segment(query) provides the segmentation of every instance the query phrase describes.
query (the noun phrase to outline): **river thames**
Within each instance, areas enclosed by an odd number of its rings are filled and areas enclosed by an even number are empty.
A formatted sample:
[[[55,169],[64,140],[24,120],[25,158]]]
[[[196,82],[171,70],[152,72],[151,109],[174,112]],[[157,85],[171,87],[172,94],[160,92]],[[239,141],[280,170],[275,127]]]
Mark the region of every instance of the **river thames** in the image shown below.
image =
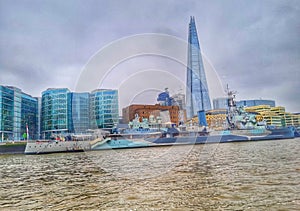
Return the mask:
[[[78,153],[68,153],[41,155],[0,155],[0,210],[297,210],[300,206],[300,156],[299,137],[297,139],[238,143],[210,144],[192,146],[163,147],[98,151]]]

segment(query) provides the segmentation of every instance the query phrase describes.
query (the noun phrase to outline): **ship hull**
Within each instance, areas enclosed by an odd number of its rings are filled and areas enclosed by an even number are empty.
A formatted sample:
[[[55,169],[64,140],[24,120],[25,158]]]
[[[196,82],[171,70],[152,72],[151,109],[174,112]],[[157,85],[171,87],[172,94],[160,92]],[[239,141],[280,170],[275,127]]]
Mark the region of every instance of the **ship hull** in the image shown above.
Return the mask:
[[[53,153],[72,152],[80,152],[87,151],[91,150],[91,146],[89,142],[90,141],[36,141],[34,142],[27,142],[25,150],[25,154],[46,154]]]
[[[144,139],[140,138],[141,139],[135,139],[121,138],[117,140],[112,140],[110,139],[106,141],[103,142],[105,143],[99,143],[92,146],[92,150],[94,151],[99,150],[120,149],[135,148],[143,148],[151,146],[153,143],[145,142]]]
[[[294,138],[294,132],[288,128],[282,128],[278,129],[270,130],[267,134],[266,132],[258,133],[257,130],[253,131],[248,131],[240,132],[236,133],[236,131],[227,131],[219,132],[219,134],[213,135],[191,136],[192,135],[186,136],[167,137],[163,137],[149,138],[145,133],[145,137],[141,137],[138,139],[131,139],[129,135],[125,134],[123,138],[119,140],[111,141],[96,145],[92,149],[93,151],[96,150],[123,149],[134,148],[157,147],[162,146],[185,145],[203,144],[224,143],[242,142],[261,141],[283,139],[287,139]],[[240,135],[244,133],[246,135]]]
[[[295,137],[300,137],[300,130],[298,129],[297,130],[296,129],[294,133]],[[298,132],[298,130],[299,130],[299,131]]]
[[[266,136],[266,133],[260,133],[252,131],[244,131],[245,136],[239,131],[238,135],[235,134],[235,131],[227,131],[219,132],[219,134],[198,136],[185,136],[167,137],[163,137],[149,138],[146,134],[144,138],[137,139],[133,139],[129,138],[128,134],[120,140],[110,140],[103,143],[96,144],[92,146],[89,141],[45,141],[27,142],[25,150],[25,154],[42,154],[68,152],[80,152],[94,150],[92,151],[101,150],[116,149],[137,148],[178,145],[204,144],[221,143],[243,142],[256,141],[261,141],[283,139],[289,139],[294,138],[294,131],[290,128],[280,128],[278,129],[272,129]]]
[[[286,139],[290,139],[295,137],[294,135],[294,131],[290,128],[281,128],[279,129],[275,129],[271,130],[269,134],[265,135],[264,133],[260,134],[259,133],[253,134],[250,133],[246,135],[239,135],[231,134],[230,131],[227,131],[223,134],[216,135],[196,136],[188,137],[190,136],[180,137],[181,136],[174,137],[152,138],[144,139],[147,141],[157,144],[196,144],[219,143],[239,142],[252,141],[260,141],[269,140]]]
[[[0,154],[23,154],[25,150],[26,144],[26,142],[9,142],[5,143],[1,143],[0,148]]]

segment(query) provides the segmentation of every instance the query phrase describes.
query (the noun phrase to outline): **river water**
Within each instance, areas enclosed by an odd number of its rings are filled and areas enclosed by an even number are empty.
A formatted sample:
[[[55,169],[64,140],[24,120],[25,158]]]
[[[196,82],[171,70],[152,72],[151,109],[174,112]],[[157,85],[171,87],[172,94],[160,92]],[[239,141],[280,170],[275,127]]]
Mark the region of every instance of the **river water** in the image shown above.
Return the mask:
[[[300,154],[299,139],[286,140],[217,144],[211,144],[191,146],[162,147],[119,150],[96,151],[92,152],[39,155],[0,155],[0,210],[158,210],[296,210],[300,208]]]

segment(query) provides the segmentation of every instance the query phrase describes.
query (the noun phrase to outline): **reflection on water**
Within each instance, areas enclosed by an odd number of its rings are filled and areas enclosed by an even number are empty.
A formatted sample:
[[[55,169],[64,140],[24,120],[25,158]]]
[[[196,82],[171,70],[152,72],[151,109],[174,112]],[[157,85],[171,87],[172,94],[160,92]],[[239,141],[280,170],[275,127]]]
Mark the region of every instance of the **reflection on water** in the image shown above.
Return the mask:
[[[186,209],[201,210],[243,210],[247,209],[256,210],[295,210],[300,207],[300,170],[299,143],[300,139],[288,140],[256,142],[201,145],[196,145],[192,149],[188,146],[148,148],[80,153],[75,153],[40,155],[0,155],[0,208],[5,210],[25,209],[76,210],[93,210],[97,209],[106,210],[116,209],[135,210],[155,209],[178,210]]]

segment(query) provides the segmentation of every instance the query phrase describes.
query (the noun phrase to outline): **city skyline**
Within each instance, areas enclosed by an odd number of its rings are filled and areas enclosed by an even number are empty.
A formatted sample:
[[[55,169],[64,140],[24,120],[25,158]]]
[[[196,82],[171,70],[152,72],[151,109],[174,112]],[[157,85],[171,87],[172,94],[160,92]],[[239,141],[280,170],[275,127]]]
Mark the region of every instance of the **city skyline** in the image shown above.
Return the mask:
[[[299,27],[299,1],[228,1],[224,2],[210,1],[189,1],[185,2],[173,1],[160,2],[156,1],[130,1],[130,3],[118,2],[90,1],[68,1],[64,2],[54,1],[34,1],[24,2],[0,1],[0,47],[0,84],[16,86],[33,96],[40,96],[42,91],[50,87],[59,88],[65,87],[74,90],[79,76],[84,66],[97,51],[110,43],[127,36],[144,33],[159,33],[172,35],[187,41],[188,23],[190,15],[195,15],[202,52],[215,69],[223,85],[228,83],[231,88],[238,91],[237,99],[270,99],[275,100],[277,105],[285,106],[289,112],[299,112],[300,99],[294,96],[300,96],[299,73]],[[174,72],[179,78],[185,75],[185,67],[175,67]],[[156,92],[162,91],[166,86],[162,86]],[[170,92],[175,94],[175,90],[171,87]],[[138,100],[145,100],[142,95]],[[131,67],[125,66],[124,71]],[[120,102],[121,108],[125,106]],[[151,96],[158,94],[154,92]]]

